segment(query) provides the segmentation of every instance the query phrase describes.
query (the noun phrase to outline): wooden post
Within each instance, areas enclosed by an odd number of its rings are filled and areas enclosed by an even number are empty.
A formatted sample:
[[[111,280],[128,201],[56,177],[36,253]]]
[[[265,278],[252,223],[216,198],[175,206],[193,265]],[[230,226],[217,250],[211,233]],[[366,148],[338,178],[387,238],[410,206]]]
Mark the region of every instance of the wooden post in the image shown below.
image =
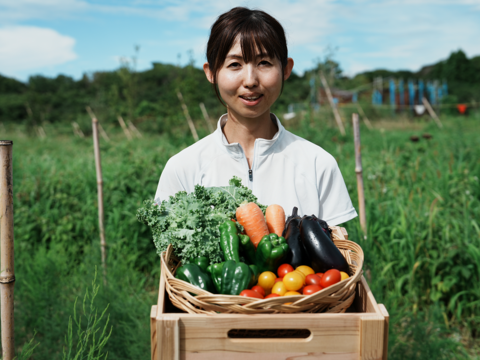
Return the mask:
[[[361,115],[364,120],[365,123],[370,130],[374,129],[373,128],[371,123],[366,115],[363,110],[359,103],[358,102],[356,103],[357,109]]]
[[[106,285],[106,245],[104,227],[104,218],[103,195],[103,182],[101,164],[101,159],[100,154],[98,132],[98,120],[94,117],[92,118],[93,138],[95,159],[96,169],[97,182],[98,204],[98,211],[99,227],[100,235],[101,257],[104,278],[104,282]]]
[[[422,101],[427,110],[432,118],[434,119],[436,123],[439,128],[443,128],[443,125],[440,120],[436,114],[428,101],[424,95],[422,98]]]
[[[102,137],[108,142],[110,141],[110,140],[107,134],[104,130],[100,123],[99,124],[98,120],[92,110],[88,105],[86,108],[87,113],[91,116],[92,122],[94,118],[97,119],[98,128]]]
[[[211,120],[209,116],[205,107],[204,103],[203,102],[199,104],[200,107],[204,118],[207,124],[208,129],[210,133],[212,133],[214,132],[214,128],[211,123]]]
[[[334,103],[332,95],[328,84],[323,72],[320,72],[320,75],[321,81],[324,87],[331,107],[337,124],[342,135],[345,135],[345,129],[341,118],[337,108]]]
[[[132,138],[132,136],[130,132],[125,123],[124,119],[119,115],[117,118],[119,123],[122,128],[122,129],[128,140],[131,140]]]
[[[0,235],[1,247],[0,273],[1,295],[1,322],[2,344],[2,352],[3,360],[12,360],[14,357],[14,286],[15,281],[14,262],[13,195],[13,189],[12,152],[13,142],[9,140],[0,140],[0,215]]]
[[[141,133],[129,119],[127,122],[129,130],[138,138],[142,138],[144,136]]]
[[[194,124],[189,114],[188,109],[184,101],[183,96],[181,93],[182,92],[177,92],[177,95],[181,103],[182,108],[185,116],[187,120],[187,122],[192,133],[192,135],[195,141],[198,141],[199,139],[198,135],[195,128]]]
[[[358,194],[360,223],[364,233],[364,237],[366,238],[367,232],[367,228],[365,208],[365,202],[363,180],[363,173],[361,157],[361,144],[360,135],[359,118],[358,114],[352,114],[352,118],[354,134],[355,158],[355,169],[357,180],[357,190]]]
[[[81,138],[83,138],[85,137],[84,134],[80,128],[78,124],[79,123],[73,122],[72,121],[72,125],[74,130],[74,134],[75,134]]]

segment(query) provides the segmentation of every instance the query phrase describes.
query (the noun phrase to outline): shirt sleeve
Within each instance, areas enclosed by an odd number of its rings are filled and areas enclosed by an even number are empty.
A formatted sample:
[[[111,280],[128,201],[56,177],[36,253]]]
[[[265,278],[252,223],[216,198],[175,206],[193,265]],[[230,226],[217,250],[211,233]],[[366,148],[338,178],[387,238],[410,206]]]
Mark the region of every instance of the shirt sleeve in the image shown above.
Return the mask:
[[[323,163],[321,167],[324,170],[318,174],[319,178],[318,186],[319,190],[319,199],[320,206],[319,213],[319,217],[325,221],[330,225],[338,225],[354,218],[358,216],[356,211],[352,204],[351,200],[342,175],[337,163],[333,156],[330,155],[326,158],[322,159]]]
[[[155,196],[155,202],[160,203],[165,200],[168,200],[170,196],[174,195],[180,191],[186,191],[185,187],[182,184],[178,175],[177,170],[174,165],[175,163],[174,157],[167,162],[160,178]]]

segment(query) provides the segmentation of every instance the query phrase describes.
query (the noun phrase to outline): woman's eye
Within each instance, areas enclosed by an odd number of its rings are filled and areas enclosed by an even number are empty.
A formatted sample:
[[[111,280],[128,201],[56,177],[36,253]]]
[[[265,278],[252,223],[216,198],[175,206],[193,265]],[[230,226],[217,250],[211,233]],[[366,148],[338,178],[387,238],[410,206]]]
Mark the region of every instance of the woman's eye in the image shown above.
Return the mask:
[[[241,65],[237,62],[234,62],[230,64],[227,66],[230,68],[235,68],[240,66]]]
[[[266,60],[262,60],[259,64],[260,65],[265,65],[263,66],[267,65],[267,66],[272,64],[270,62]]]

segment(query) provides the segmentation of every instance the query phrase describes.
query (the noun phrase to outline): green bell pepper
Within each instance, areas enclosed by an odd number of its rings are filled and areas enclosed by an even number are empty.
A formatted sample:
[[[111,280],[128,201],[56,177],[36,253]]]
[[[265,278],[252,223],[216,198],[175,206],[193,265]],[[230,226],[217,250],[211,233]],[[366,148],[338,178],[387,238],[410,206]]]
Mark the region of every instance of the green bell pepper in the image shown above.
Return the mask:
[[[239,234],[240,241],[240,245],[241,251],[247,262],[251,264],[255,264],[256,261],[255,248],[248,235]]]
[[[201,256],[203,257],[191,258],[190,257],[189,262],[192,263],[197,264],[205,273],[207,270],[208,265],[209,267],[209,260],[207,257]]]
[[[256,265],[249,265],[250,271],[251,269],[252,274],[250,282],[248,286],[248,288],[250,288],[257,284],[258,280],[258,278],[260,274]]]
[[[224,255],[224,260],[232,260],[236,262],[240,262],[239,253],[239,238],[237,232],[237,228],[234,222],[229,220],[221,224],[219,228],[220,232],[220,245]]]
[[[204,272],[197,264],[190,263],[179,267],[176,272],[175,276],[179,279],[187,282],[193,285],[202,289],[210,292],[214,292],[214,286],[210,277],[208,273]]]
[[[209,267],[208,265],[207,271],[210,275],[214,285],[217,291],[217,295],[221,293],[222,273],[224,262],[221,263],[213,264],[212,263]]]
[[[276,273],[278,267],[286,256],[289,248],[288,244],[284,237],[280,237],[273,233],[272,234],[266,235],[262,238],[257,247],[256,254],[256,264],[260,273],[266,271],[270,271]]]
[[[244,263],[240,262],[236,263],[235,261],[231,260],[227,260],[223,266],[221,284],[221,294],[232,295],[238,295],[245,289],[247,289],[252,279],[252,271],[250,267]]]

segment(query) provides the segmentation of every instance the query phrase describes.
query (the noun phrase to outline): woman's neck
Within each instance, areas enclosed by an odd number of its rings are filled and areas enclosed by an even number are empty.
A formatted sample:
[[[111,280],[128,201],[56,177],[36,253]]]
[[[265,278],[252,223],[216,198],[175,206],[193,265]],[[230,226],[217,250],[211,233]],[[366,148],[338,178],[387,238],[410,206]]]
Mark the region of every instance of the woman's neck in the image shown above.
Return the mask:
[[[241,146],[246,156],[249,167],[251,168],[254,154],[254,146],[256,138],[272,139],[278,130],[277,125],[272,122],[271,120],[269,111],[256,118],[245,118],[238,115],[228,109],[228,119],[223,129],[224,135],[229,143],[239,143]]]

